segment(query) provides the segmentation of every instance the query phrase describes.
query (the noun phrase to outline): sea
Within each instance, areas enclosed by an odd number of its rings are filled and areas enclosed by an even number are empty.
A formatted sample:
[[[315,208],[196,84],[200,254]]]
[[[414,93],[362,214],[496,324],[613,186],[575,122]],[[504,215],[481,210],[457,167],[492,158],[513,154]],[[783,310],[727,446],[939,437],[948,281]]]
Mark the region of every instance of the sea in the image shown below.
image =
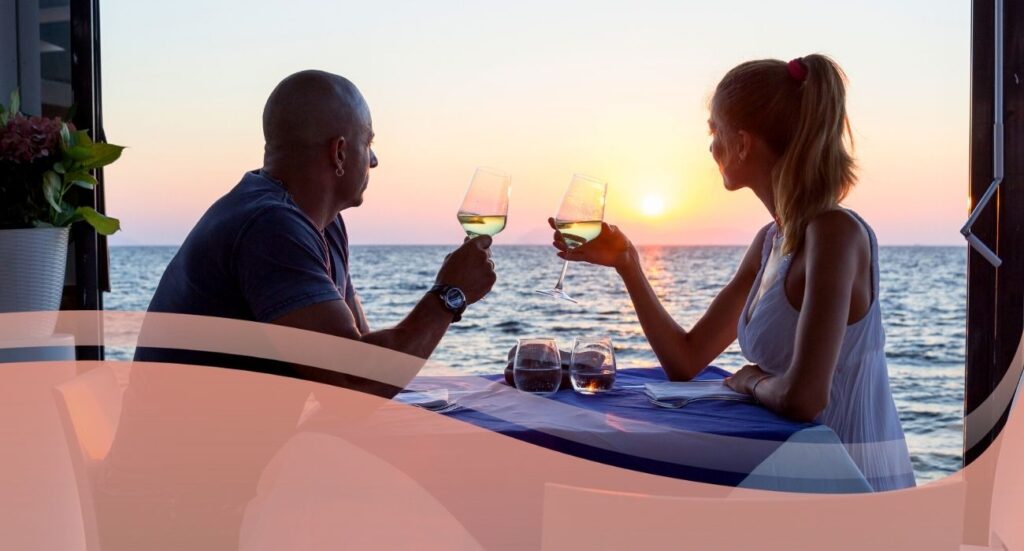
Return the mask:
[[[891,386],[919,485],[961,469],[966,317],[966,249],[962,247],[908,247],[880,247],[880,297],[886,333],[886,352]],[[613,270],[580,263],[570,264],[564,289],[581,303],[575,305],[532,292],[554,286],[562,264],[550,246],[494,246],[492,255],[499,278],[490,295],[469,308],[462,321],[452,326],[432,356],[428,369],[433,373],[494,374],[504,369],[508,352],[519,337],[552,337],[566,350],[577,336],[606,336],[612,339],[619,368],[659,365],[644,336],[623,285]],[[351,246],[351,276],[362,301],[371,328],[385,328],[400,321],[434,281],[437,269],[451,246]],[[732,275],[746,249],[727,246],[652,246],[640,248],[643,265],[652,286],[665,306],[681,326],[691,328]],[[111,247],[111,292],[105,296],[105,309],[144,312],[176,247]],[[733,371],[746,363],[735,342],[713,364]],[[110,359],[129,359],[130,348],[109,352]]]

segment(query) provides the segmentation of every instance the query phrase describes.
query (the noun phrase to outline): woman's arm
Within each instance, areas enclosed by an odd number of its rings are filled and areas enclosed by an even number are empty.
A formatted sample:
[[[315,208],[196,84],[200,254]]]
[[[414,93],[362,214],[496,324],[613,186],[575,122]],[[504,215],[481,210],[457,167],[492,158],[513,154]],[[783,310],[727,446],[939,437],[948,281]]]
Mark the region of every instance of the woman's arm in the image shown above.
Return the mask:
[[[725,383],[737,391],[751,394],[768,408],[794,420],[812,421],[828,404],[832,380],[848,321],[852,294],[856,277],[870,267],[870,262],[864,262],[865,252],[871,248],[860,223],[841,211],[831,211],[814,218],[806,229],[806,280],[803,299],[795,337],[793,362],[783,376],[768,376],[757,366],[747,365]]]
[[[737,324],[760,265],[762,248],[767,227],[760,231],[749,248],[732,280],[721,290],[702,317],[690,331],[684,330],[665,309],[645,276],[636,250],[626,237],[617,227],[604,224],[600,235],[595,239],[575,249],[568,249],[556,230],[554,245],[560,250],[559,256],[564,259],[585,261],[615,268],[623,279],[648,342],[670,380],[689,380],[729,346],[736,337]]]

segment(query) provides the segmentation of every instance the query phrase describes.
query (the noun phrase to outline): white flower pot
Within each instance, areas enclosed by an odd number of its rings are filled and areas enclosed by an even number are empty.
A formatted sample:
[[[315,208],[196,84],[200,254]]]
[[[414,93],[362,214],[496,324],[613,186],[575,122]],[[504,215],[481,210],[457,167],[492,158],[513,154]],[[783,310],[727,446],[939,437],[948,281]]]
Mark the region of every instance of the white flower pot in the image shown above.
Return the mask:
[[[0,229],[0,313],[13,312],[48,312],[33,316],[24,324],[19,325],[18,335],[4,335],[5,338],[24,338],[47,337],[53,334],[64,286],[69,234],[69,227],[60,228]]]

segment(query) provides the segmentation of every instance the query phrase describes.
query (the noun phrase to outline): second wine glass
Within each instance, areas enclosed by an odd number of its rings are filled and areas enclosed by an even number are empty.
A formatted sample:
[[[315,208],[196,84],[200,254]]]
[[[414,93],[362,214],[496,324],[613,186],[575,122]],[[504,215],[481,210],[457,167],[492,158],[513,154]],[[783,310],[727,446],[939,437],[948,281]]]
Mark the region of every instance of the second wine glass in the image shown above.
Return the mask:
[[[476,169],[457,216],[459,222],[469,237],[473,238],[482,235],[494,236],[501,232],[506,226],[511,185],[509,175],[496,169],[482,167]]]
[[[601,180],[586,175],[574,174],[555,217],[555,226],[562,235],[566,245],[571,249],[579,246],[597,237],[601,231],[606,199],[607,183]],[[564,291],[563,285],[569,262],[565,260],[557,284],[551,289],[539,289],[534,292],[575,303],[579,302]]]

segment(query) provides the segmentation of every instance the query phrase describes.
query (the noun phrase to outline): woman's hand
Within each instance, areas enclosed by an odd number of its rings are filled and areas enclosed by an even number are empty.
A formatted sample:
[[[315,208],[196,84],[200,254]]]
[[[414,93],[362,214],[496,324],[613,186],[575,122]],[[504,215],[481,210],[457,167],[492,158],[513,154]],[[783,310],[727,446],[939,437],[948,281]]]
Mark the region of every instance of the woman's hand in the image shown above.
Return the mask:
[[[636,258],[636,251],[632,244],[623,232],[616,227],[602,222],[602,228],[600,234],[594,239],[578,247],[570,249],[562,235],[555,226],[554,219],[548,218],[549,225],[555,230],[553,238],[553,244],[559,251],[558,257],[571,261],[583,261],[599,265],[620,269],[625,267]]]
[[[737,392],[745,394],[752,395],[753,387],[759,380],[768,376],[757,364],[749,364],[744,366],[733,375],[724,379],[724,384]]]

